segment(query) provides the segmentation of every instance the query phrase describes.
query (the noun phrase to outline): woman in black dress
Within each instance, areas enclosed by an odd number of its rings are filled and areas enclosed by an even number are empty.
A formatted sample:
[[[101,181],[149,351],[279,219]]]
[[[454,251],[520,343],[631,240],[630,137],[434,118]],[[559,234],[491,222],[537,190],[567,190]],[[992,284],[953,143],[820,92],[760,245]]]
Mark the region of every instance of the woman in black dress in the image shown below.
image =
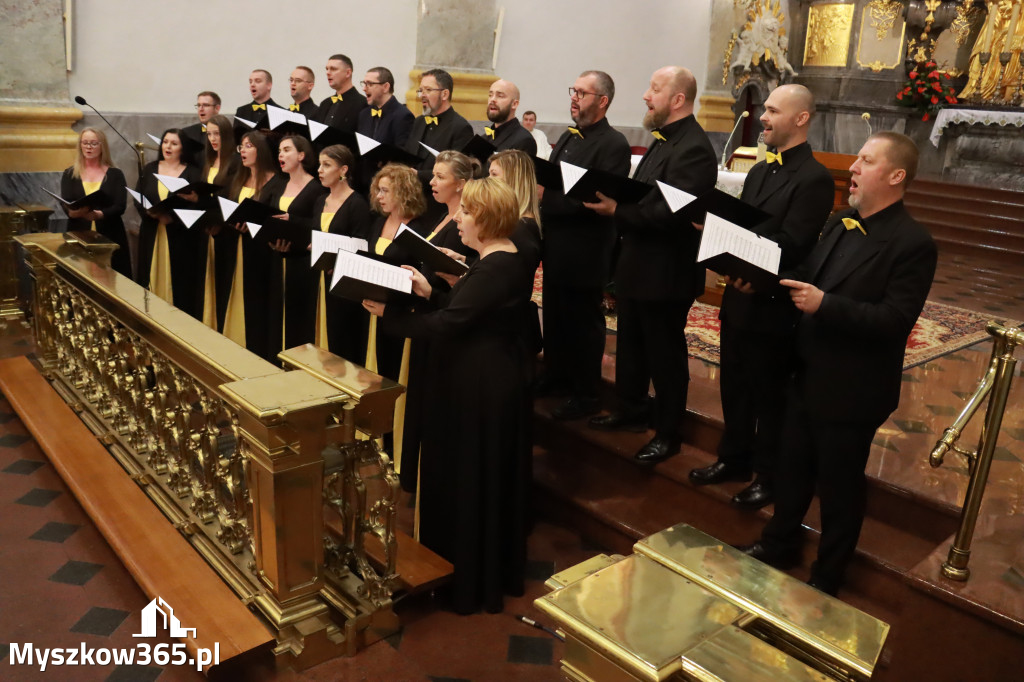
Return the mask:
[[[223,248],[217,252],[218,236],[224,226],[220,219],[204,221],[206,238],[201,240],[202,246],[198,255],[204,274],[202,285],[202,322],[212,328],[220,331],[223,327],[233,268],[234,254]],[[202,173],[207,182],[220,186],[219,195],[226,196],[240,165],[240,159],[235,150],[233,127],[231,122],[227,117],[218,114],[211,117],[207,124],[207,140],[205,152],[205,163]],[[220,210],[216,196],[206,197],[202,207],[212,216],[220,216]]]
[[[539,199],[534,164],[529,155],[519,150],[504,150],[489,157],[489,176],[503,181],[511,187],[519,200],[520,222],[516,231],[511,238],[531,272],[535,272],[541,261],[542,237],[539,208]]]
[[[447,294],[436,293],[421,274],[413,270],[413,292],[429,300],[413,311],[371,301],[362,302],[371,314],[382,317],[384,327],[393,333],[431,340],[428,391],[434,398],[422,441],[420,505],[422,543],[455,564],[452,588],[453,607],[458,613],[501,612],[504,594],[522,595],[529,507],[531,440],[530,370],[523,329],[531,288],[531,276],[509,238],[518,225],[518,201],[508,185],[491,178],[467,182],[457,218],[463,242],[479,253],[479,259]]]
[[[61,197],[70,202],[74,202],[96,192],[100,192],[91,206],[68,210],[64,207],[69,219],[67,227],[68,231],[95,230],[117,244],[119,248],[112,255],[111,268],[128,278],[132,277],[131,258],[122,216],[126,208],[126,182],[123,173],[113,165],[106,137],[102,132],[93,128],[84,128],[80,133],[77,156],[74,165],[64,171],[61,181]]]

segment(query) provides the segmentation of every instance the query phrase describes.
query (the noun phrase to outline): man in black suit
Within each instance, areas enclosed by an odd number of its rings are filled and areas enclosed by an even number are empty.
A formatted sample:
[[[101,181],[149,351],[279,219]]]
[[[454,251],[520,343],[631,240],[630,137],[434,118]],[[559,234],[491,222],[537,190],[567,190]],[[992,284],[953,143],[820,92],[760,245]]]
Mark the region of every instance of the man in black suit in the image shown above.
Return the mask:
[[[653,380],[655,394],[653,419],[656,436],[635,454],[638,461],[656,463],[679,452],[689,377],[685,327],[688,312],[704,282],[704,269],[695,265],[700,236],[685,210],[674,214],[656,189],[636,204],[620,204],[598,193],[598,203],[584,204],[601,215],[613,215],[620,238],[620,253],[615,276],[618,316],[616,381],[619,409],[608,415],[593,418],[590,423],[594,428],[643,430],[649,422],[648,387]],[[698,86],[692,73],[684,67],[669,66],[656,71],[643,98],[649,109],[642,122],[655,138],[636,170],[635,179],[654,185],[657,180],[697,196],[714,188],[717,177],[716,156],[710,140],[692,115]]]
[[[606,331],[602,307],[604,287],[607,283],[615,235],[612,217],[595,215],[578,200],[569,198],[555,189],[545,188],[541,208],[544,237],[543,261],[544,265],[543,304],[546,374],[542,390],[568,390],[570,397],[552,411],[552,417],[560,420],[577,419],[599,411],[598,395]],[[574,124],[559,137],[550,160],[556,164],[562,161],[588,169],[598,169],[624,176],[629,173],[631,148],[623,134],[611,127],[606,116],[614,94],[614,82],[606,72],[585,70],[576,80],[570,91],[570,113]]]
[[[367,107],[366,98],[356,90],[352,82],[353,66],[351,61],[345,54],[335,54],[329,58],[326,67],[326,75],[329,86],[335,91],[334,95],[326,98],[320,103],[318,111],[313,118],[319,122],[349,132],[355,132],[358,122],[358,114]]]
[[[717,463],[691,471],[689,477],[696,486],[734,480],[749,481],[752,468],[757,479],[733,498],[734,504],[757,509],[773,501],[773,485],[785,408],[785,390],[794,365],[793,349],[799,312],[793,307],[785,288],[754,292],[749,285],[739,280],[726,287],[719,316],[721,321],[721,395],[725,424]],[[773,216],[752,230],[778,243],[781,249],[780,271],[792,270],[808,256],[833,207],[834,183],[828,170],[815,159],[806,137],[814,109],[813,95],[802,85],[791,84],[778,87],[767,98],[761,120],[770,156],[752,168],[744,183],[742,200]]]
[[[408,140],[415,117],[394,95],[394,79],[391,71],[384,67],[375,67],[368,70],[361,83],[369,106],[358,114],[357,132],[380,142],[403,148]]]
[[[799,562],[801,524],[817,486],[823,527],[816,561],[812,566],[810,584],[833,596],[841,586],[860,534],[866,503],[865,469],[874,434],[898,405],[906,341],[925,303],[936,268],[937,249],[927,229],[910,217],[901,200],[917,169],[918,151],[911,139],[897,133],[883,131],[868,138],[851,169],[850,209],[829,219],[816,246],[797,272],[800,279],[782,279],[801,315],[797,332],[798,367],[792,381],[777,479],[775,511],[757,544],[740,548],[753,557],[783,568]]]
[[[264,69],[256,69],[249,75],[249,89],[253,99],[250,103],[239,106],[235,113],[235,118],[243,118],[252,122],[259,122],[261,118],[266,118],[267,106],[281,107],[271,97],[271,93],[273,81],[271,73]]]
[[[198,149],[189,162],[201,169],[205,166],[206,124],[212,116],[219,114],[221,106],[221,99],[217,93],[210,91],[202,91],[197,96],[197,102],[195,106],[199,120],[198,123],[187,126],[181,130],[183,136],[187,137]]]
[[[488,95],[487,117],[492,124],[484,129],[484,135],[498,150],[517,149],[524,151],[534,157],[537,151],[536,141],[532,134],[522,126],[516,116],[520,95],[518,87],[512,82],[499,79],[491,85]]]
[[[308,118],[315,115],[319,107],[313,102],[310,96],[315,83],[315,76],[312,70],[306,66],[297,66],[290,75],[289,80],[290,94],[293,100],[293,104],[289,105],[288,109],[299,113]]]
[[[439,152],[447,150],[461,150],[473,137],[472,127],[467,120],[455,111],[451,104],[454,82],[450,74],[443,69],[432,69],[421,74],[420,88],[416,91],[423,108],[423,114],[415,119],[409,138],[405,146],[406,150],[420,158],[419,170],[430,171],[434,165],[434,156],[422,146],[421,142]]]

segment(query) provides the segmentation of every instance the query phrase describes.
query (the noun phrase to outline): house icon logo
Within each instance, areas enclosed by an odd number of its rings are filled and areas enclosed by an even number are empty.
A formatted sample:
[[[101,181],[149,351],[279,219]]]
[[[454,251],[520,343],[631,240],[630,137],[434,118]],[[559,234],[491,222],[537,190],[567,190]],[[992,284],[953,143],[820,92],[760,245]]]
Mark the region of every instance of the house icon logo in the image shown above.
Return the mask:
[[[157,637],[158,618],[162,619],[162,628],[167,630],[170,637],[175,638],[186,638],[190,632],[193,639],[196,635],[196,628],[182,628],[179,619],[173,614],[173,608],[159,596],[151,601],[141,612],[141,633],[131,635],[137,637]]]

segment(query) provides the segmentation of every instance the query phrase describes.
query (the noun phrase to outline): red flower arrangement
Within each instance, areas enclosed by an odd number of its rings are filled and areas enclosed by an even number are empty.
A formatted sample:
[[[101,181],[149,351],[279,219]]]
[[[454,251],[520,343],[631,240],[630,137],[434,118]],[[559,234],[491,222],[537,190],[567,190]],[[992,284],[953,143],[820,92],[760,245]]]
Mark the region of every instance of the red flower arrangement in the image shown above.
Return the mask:
[[[946,73],[938,72],[935,61],[929,60],[925,62],[918,62],[908,73],[908,79],[897,93],[896,98],[898,104],[914,109],[922,115],[920,120],[927,121],[939,110],[948,104],[957,104],[957,99],[950,78]]]

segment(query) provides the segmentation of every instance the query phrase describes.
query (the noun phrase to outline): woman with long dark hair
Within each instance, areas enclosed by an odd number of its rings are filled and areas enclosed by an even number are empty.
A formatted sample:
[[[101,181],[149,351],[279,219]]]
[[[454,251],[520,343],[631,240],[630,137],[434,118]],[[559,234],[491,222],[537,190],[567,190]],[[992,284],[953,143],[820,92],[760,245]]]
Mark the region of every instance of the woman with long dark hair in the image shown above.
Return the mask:
[[[201,290],[202,296],[199,304],[204,324],[216,330],[222,330],[226,311],[227,295],[230,289],[234,256],[216,248],[217,237],[224,225],[219,220],[204,221],[206,238],[200,240],[202,245],[198,255],[204,274]],[[208,182],[220,186],[219,195],[226,196],[240,165],[240,159],[235,149],[233,126],[228,117],[218,114],[211,117],[207,124],[205,160],[202,176]],[[202,207],[210,214],[219,216],[220,210],[215,197],[209,197]]]

